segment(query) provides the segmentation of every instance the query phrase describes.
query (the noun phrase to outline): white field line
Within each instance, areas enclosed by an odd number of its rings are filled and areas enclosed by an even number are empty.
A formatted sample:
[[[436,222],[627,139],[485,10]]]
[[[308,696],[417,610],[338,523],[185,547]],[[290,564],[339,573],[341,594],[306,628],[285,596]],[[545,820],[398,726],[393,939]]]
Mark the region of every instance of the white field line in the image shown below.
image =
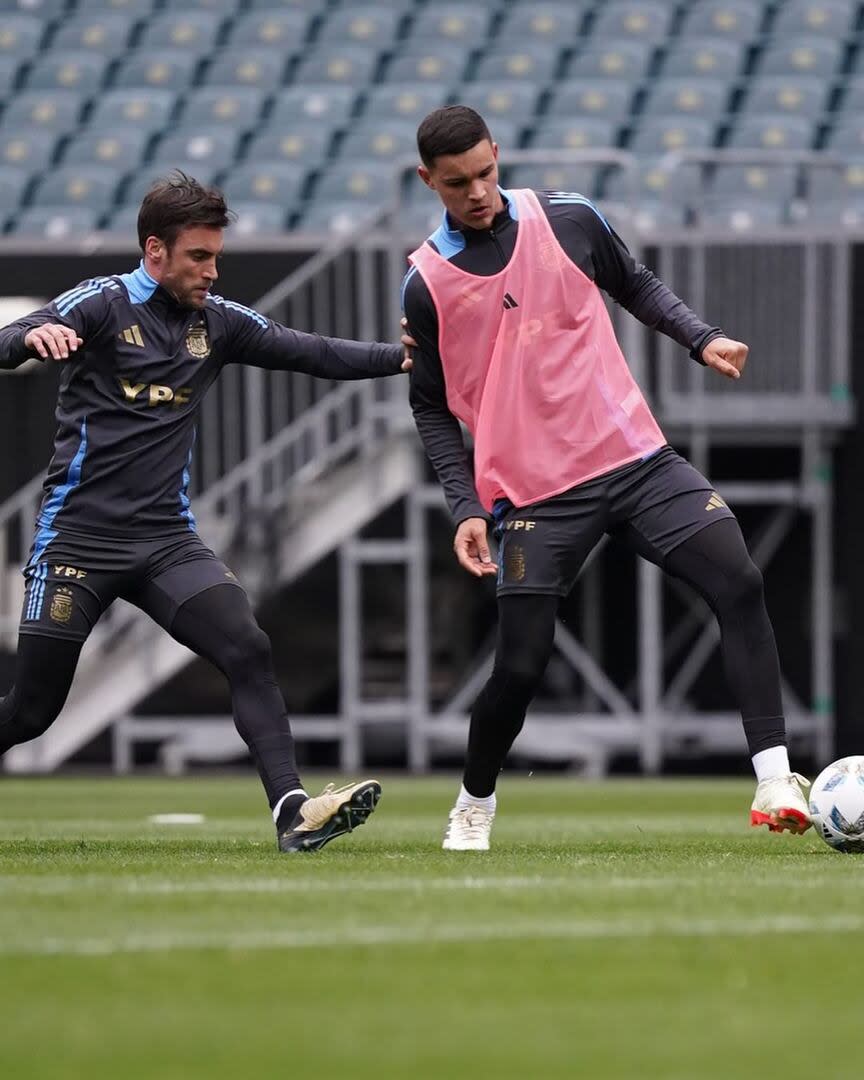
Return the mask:
[[[588,941],[610,939],[757,937],[767,935],[826,934],[856,933],[864,930],[864,915],[804,916],[792,914],[739,920],[666,918],[633,920],[630,916],[618,920],[526,921],[512,920],[502,924],[456,925],[426,925],[414,927],[372,926],[324,930],[300,930],[175,932],[68,939],[56,937],[0,942],[0,956],[108,956],[117,954],[209,950],[255,950],[464,944],[533,940]]]
[[[572,890],[576,891],[705,888],[705,875],[635,876],[609,875],[601,872],[578,877],[578,869],[573,875],[479,876],[420,877],[318,878],[271,877],[265,878],[218,877],[197,880],[129,878],[111,875],[17,875],[0,879],[0,897],[57,896],[94,892],[100,895],[170,896],[317,893],[323,894],[408,892],[412,893],[538,890]],[[753,888],[790,887],[790,874],[777,874],[714,880],[714,887]],[[794,890],[842,887],[847,881],[851,887],[860,888],[859,874],[808,876],[794,882]]]

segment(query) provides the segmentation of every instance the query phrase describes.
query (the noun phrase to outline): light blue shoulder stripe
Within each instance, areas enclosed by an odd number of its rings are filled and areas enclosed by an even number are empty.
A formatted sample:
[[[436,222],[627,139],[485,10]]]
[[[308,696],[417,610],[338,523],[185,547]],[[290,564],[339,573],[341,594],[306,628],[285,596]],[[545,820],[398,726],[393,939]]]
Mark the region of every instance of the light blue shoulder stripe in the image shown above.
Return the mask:
[[[261,327],[266,328],[268,324],[268,320],[258,312],[234,301],[227,300],[220,296],[213,294],[208,298],[218,305],[228,308],[244,315],[259,324]]]
[[[417,271],[417,266],[411,266],[403,279],[400,294],[400,298],[401,308],[404,314],[405,302],[405,298],[407,287],[411,278]]]
[[[61,316],[65,316],[87,298],[93,296],[106,289],[118,289],[117,283],[109,278],[93,279],[85,285],[73,291],[71,295],[67,294],[65,299],[61,298],[55,301],[58,312]]]
[[[607,231],[611,233],[612,230],[606,218],[593,202],[585,196],[578,193],[572,192],[551,191],[546,193],[549,199],[551,205],[583,205],[592,210],[603,224]]]

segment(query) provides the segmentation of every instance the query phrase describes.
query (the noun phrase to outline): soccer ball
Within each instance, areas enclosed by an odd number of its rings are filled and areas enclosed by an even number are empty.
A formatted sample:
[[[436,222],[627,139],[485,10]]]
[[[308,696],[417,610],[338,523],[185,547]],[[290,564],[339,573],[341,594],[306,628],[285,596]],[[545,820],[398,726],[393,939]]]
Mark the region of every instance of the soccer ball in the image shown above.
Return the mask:
[[[834,849],[846,853],[864,853],[864,756],[859,755],[842,758],[826,767],[814,781],[810,794],[810,812],[813,824],[818,834]]]

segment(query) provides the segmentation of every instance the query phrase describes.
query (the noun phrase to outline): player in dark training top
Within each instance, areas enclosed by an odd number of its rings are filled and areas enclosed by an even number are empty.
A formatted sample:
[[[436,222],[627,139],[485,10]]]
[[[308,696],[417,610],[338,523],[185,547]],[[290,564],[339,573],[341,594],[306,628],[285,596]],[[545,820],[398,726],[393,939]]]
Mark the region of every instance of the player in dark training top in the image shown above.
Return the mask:
[[[364,821],[377,803],[381,787],[373,780],[309,798],[298,776],[292,735],[272,665],[269,639],[257,624],[244,589],[197,535],[187,492],[196,420],[202,398],[225,364],[236,362],[341,380],[389,376],[401,371],[405,358],[401,346],[347,341],[296,332],[211,292],[230,215],[222,195],[179,173],[153,186],[142,203],[137,226],[144,259],[134,272],[88,280],[0,332],[0,368],[12,369],[34,355],[62,362],[55,445],[25,576],[26,590],[20,627],[15,684],[0,704],[0,754],[47,731],[66,700],[84,641],[103,612],[119,596],[145,611],[178,641],[214,663],[229,679],[236,724],[258,767],[276,823],[281,851],[315,849]]]

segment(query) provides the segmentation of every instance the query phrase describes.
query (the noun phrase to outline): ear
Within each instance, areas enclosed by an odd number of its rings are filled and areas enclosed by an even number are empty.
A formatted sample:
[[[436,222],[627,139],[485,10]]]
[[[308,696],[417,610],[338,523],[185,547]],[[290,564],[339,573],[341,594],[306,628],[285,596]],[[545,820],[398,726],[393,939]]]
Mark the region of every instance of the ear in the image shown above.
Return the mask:
[[[154,236],[150,236],[146,239],[144,251],[147,257],[152,260],[158,261],[163,258],[166,251],[164,242],[160,239]]]
[[[499,153],[499,146],[497,142],[493,142],[492,145],[493,156],[496,162],[498,161]]]
[[[426,186],[435,191],[431,178],[431,175],[428,169],[423,165],[419,165],[417,168],[417,174]]]

